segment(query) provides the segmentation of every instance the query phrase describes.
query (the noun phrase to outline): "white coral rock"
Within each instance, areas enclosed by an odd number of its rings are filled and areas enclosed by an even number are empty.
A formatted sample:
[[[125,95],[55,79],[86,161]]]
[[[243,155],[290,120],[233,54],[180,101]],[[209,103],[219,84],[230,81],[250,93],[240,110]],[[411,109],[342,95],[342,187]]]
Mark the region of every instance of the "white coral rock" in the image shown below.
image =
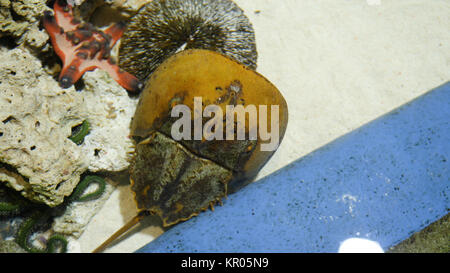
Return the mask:
[[[121,87],[104,72],[99,70],[84,74],[84,88],[78,92],[74,87],[62,89],[55,80],[44,71],[39,60],[23,50],[17,48],[12,50],[0,50],[0,181],[6,181],[10,187],[22,192],[25,197],[54,206],[63,202],[65,196],[69,196],[79,181],[80,175],[88,170],[93,172],[104,171],[123,171],[129,166],[128,158],[133,144],[129,136],[129,125],[137,103],[137,98],[130,98],[126,90]],[[83,120],[88,120],[91,125],[91,130],[80,146],[68,139],[74,126],[81,124]]]
[[[20,49],[14,49],[9,51],[0,50],[0,166],[1,180],[8,182],[11,187],[22,192],[25,197],[54,206],[61,203],[64,197],[70,194],[79,180],[79,175],[87,169],[89,162],[85,159],[81,148],[68,139],[71,134],[71,128],[82,122],[86,115],[86,111],[83,96],[76,92],[69,90],[62,90],[54,79],[44,72],[40,63],[36,58]]]

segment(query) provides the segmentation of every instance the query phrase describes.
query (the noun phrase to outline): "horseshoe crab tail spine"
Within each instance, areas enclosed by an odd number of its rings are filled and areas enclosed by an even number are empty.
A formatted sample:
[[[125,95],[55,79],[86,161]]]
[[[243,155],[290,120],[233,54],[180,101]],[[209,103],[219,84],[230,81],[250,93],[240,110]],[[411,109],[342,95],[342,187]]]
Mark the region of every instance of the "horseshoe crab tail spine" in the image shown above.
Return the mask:
[[[112,235],[92,252],[93,253],[99,253],[103,251],[114,241],[129,230],[131,229],[141,221],[147,214],[147,213],[143,212],[145,213],[140,213],[138,214],[134,217],[127,223]]]

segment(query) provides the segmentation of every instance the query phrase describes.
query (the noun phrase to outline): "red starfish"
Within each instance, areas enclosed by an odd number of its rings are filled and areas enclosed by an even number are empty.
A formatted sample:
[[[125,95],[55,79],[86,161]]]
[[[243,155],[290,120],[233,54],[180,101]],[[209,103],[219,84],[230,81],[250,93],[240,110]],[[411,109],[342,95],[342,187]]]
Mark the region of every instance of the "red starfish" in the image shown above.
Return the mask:
[[[54,17],[50,11],[44,12],[43,24],[50,36],[52,44],[56,53],[63,62],[63,68],[58,79],[62,88],[68,88],[74,84],[86,71],[91,71],[97,68],[101,69],[109,73],[113,79],[130,92],[138,92],[142,89],[143,85],[138,79],[129,73],[120,69],[110,57],[111,50],[117,41],[122,35],[125,28],[125,23],[121,22],[115,24],[103,31],[96,29],[92,24],[83,22],[73,17],[72,8],[65,0],[56,0],[54,6]]]

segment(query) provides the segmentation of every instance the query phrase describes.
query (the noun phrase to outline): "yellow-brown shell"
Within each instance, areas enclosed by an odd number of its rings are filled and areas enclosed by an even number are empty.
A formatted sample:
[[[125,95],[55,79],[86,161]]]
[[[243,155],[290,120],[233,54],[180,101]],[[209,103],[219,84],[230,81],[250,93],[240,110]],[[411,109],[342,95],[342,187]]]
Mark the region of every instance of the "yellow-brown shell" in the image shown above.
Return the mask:
[[[167,59],[151,76],[142,94],[131,125],[132,136],[138,141],[136,161],[131,168],[133,184],[139,209],[152,211],[167,220],[164,224],[169,225],[197,214],[200,207],[179,214],[182,207],[189,206],[189,200],[182,200],[188,197],[185,178],[190,176],[192,180],[200,179],[204,183],[207,179],[216,181],[214,186],[207,185],[217,190],[218,184],[223,183],[222,192],[216,191],[213,195],[202,193],[206,198],[200,208],[205,209],[205,204],[217,202],[230,191],[236,190],[250,181],[275,151],[262,151],[260,146],[263,142],[258,133],[258,140],[180,140],[177,144],[179,152],[174,151],[170,158],[158,159],[138,154],[150,150],[142,146],[154,145],[160,149],[162,144],[170,142],[170,128],[176,119],[171,118],[171,109],[178,104],[183,104],[194,110],[194,97],[202,97],[204,106],[214,104],[220,107],[225,116],[227,105],[268,105],[267,124],[270,133],[271,105],[278,105],[279,109],[278,126],[280,143],[286,129],[288,118],[287,104],[278,89],[260,74],[231,59],[213,51],[194,49],[196,50],[186,50]],[[173,168],[189,168],[183,165],[187,158],[205,165],[213,164],[218,166],[209,174],[200,175],[201,179],[193,174],[175,172],[171,180],[178,179],[176,185],[167,179],[163,182],[143,168],[147,165],[143,161],[153,161],[147,168],[151,168],[160,162],[159,169],[179,154],[183,154],[181,161],[174,160]],[[173,203],[162,209],[155,196],[149,198],[148,189],[152,187],[166,193],[165,204],[171,199]],[[172,200],[176,191],[183,191],[185,195],[179,195],[178,200]],[[247,115],[245,127],[247,133],[250,129]],[[215,172],[220,173],[219,177],[213,178]],[[157,138],[159,144],[151,144]],[[184,153],[192,153],[189,157]],[[169,191],[167,185],[171,185]],[[163,153],[159,152],[157,157]],[[168,175],[160,173],[158,175]]]

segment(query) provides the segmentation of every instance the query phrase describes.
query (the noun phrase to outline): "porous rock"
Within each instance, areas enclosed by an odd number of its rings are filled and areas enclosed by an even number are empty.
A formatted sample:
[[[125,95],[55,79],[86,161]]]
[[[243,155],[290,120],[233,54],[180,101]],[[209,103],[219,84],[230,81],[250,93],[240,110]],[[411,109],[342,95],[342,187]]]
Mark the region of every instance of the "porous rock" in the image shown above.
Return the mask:
[[[13,38],[14,47],[8,49],[0,44],[0,183],[6,184],[29,199],[52,206],[58,206],[70,195],[80,180],[80,175],[88,171],[95,172],[102,171],[113,172],[125,170],[129,165],[129,156],[133,149],[133,144],[129,137],[129,124],[135,110],[138,98],[133,98],[105,72],[100,70],[85,73],[76,88],[62,89],[57,82],[58,71],[52,71],[51,67],[44,66],[38,58],[40,52],[50,52],[51,47],[48,35],[45,30],[39,28],[39,20],[45,10],[50,10],[45,4],[45,0],[22,0],[16,1],[0,0],[0,38],[5,37]],[[69,236],[69,241],[80,236],[89,221],[103,205],[115,187],[109,183],[104,193],[98,200],[70,203],[62,215],[55,219],[52,230]],[[81,124],[86,119],[90,124],[90,132],[80,146],[68,139],[74,126]],[[127,6],[127,1],[96,1],[131,13],[133,8]],[[95,1],[74,0],[75,11],[80,10],[83,6]],[[139,1],[131,1],[135,7]]]
[[[0,238],[0,253],[26,253],[26,251],[20,247],[17,243],[11,240],[4,240]]]
[[[75,16],[91,21],[95,25],[105,26],[107,24],[120,21],[135,15],[142,6],[152,1],[153,0],[91,0],[87,1],[79,0],[70,0],[71,4],[75,7],[74,12]]]
[[[153,0],[113,0],[112,6],[119,9],[124,11],[130,14],[133,14],[137,12],[142,6],[152,1]]]
[[[11,37],[17,45],[25,44],[31,47],[37,48],[41,48],[45,46],[48,39],[47,33],[43,30],[39,29],[39,21],[44,11],[51,9],[46,4],[46,0],[0,0],[0,38],[5,37]]]
[[[89,163],[85,158],[81,148],[68,139],[74,126],[81,123],[85,118],[86,112],[82,94],[73,91],[61,89],[56,81],[44,71],[39,61],[26,51],[17,48],[12,50],[0,50],[0,181],[7,182],[9,186],[22,193],[25,197],[54,206],[60,204],[63,200],[64,196],[68,196],[79,181],[79,177],[87,168]]]
[[[88,113],[88,119],[91,125],[91,132],[87,135],[81,148],[85,157],[89,162],[89,171],[93,172],[106,171],[116,172],[125,170],[129,165],[129,156],[133,151],[133,142],[129,137],[130,133],[129,124],[134,114],[138,99],[137,97],[130,98],[126,90],[118,84],[105,72],[101,70],[94,70],[96,71],[86,73],[83,77],[85,87],[82,92],[84,98],[84,102]]]
[[[106,72],[98,70],[86,73],[84,77],[84,88],[78,92],[74,87],[62,89],[54,78],[45,73],[39,61],[29,53],[20,49],[0,51],[0,122],[0,181],[6,181],[9,186],[20,192],[27,198],[54,206],[63,202],[64,197],[70,194],[79,181],[79,176],[86,171],[122,171],[129,166],[128,156],[133,150],[133,144],[129,136],[129,123],[133,115],[137,102],[137,98],[131,99],[125,90],[112,80]],[[91,130],[79,147],[69,139],[73,127],[82,123],[83,119],[89,121]]]

